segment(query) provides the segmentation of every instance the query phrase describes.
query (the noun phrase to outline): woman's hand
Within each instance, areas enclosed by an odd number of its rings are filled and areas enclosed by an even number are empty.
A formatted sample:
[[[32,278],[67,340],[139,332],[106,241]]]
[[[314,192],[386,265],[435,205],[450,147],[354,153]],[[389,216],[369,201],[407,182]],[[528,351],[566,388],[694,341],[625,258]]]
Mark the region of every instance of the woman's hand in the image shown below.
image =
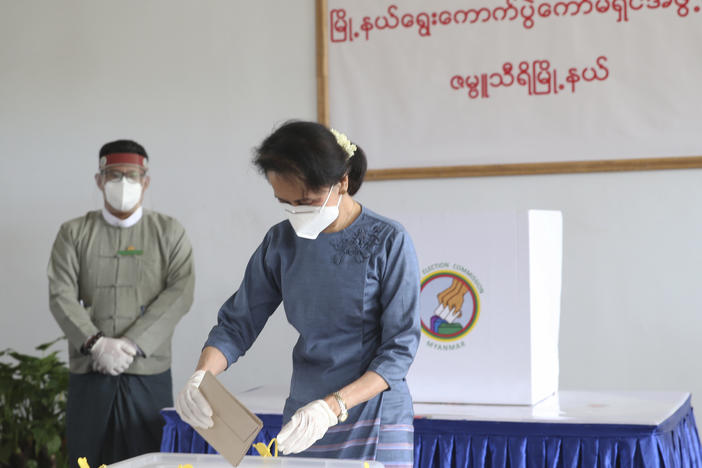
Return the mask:
[[[298,453],[305,450],[324,436],[329,428],[338,423],[337,414],[340,410],[336,398],[329,394],[325,399],[315,400],[296,411],[290,420],[282,429],[277,437],[278,447],[284,454]],[[359,378],[339,390],[339,394],[343,397],[347,411],[359,404],[369,400],[388,388],[388,384],[380,375],[373,371],[367,371]]]
[[[277,437],[277,445],[283,454],[298,453],[305,450],[324,436],[329,428],[338,422],[337,417],[326,402],[320,399],[309,403],[295,412],[291,419],[282,429]]]
[[[211,407],[205,398],[199,390],[199,386],[207,371],[199,370],[192,375],[178,395],[175,402],[176,411],[183,421],[194,427],[203,428],[210,428],[213,426],[212,411]]]

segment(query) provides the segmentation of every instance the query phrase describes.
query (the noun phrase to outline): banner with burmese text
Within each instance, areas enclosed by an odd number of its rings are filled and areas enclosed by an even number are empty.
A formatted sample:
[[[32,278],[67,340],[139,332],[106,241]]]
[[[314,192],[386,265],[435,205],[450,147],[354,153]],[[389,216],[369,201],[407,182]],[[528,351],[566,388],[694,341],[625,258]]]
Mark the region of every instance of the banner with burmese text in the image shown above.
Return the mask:
[[[702,0],[583,0],[561,1],[525,0],[407,0],[328,0],[328,48],[330,124],[367,150],[370,169],[382,168],[642,158],[698,155],[701,151],[700,138],[702,99]]]

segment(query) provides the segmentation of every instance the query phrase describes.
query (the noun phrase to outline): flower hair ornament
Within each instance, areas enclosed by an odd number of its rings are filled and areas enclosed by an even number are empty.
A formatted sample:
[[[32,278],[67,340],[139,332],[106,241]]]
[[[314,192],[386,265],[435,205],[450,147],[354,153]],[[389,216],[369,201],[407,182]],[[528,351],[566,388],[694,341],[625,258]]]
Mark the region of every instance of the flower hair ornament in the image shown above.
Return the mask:
[[[345,151],[348,155],[348,158],[350,158],[354,155],[356,150],[357,150],[357,146],[351,143],[351,142],[346,135],[332,128],[330,128],[331,133],[335,136],[337,142]]]

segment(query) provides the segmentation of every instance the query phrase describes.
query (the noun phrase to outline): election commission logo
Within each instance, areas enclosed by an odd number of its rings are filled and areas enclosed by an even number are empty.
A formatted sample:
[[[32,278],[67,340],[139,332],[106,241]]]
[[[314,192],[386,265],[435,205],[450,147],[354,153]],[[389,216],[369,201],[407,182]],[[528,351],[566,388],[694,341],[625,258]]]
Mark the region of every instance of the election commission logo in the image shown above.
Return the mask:
[[[430,338],[442,342],[448,342],[457,340],[465,336],[473,329],[480,315],[480,301],[478,290],[469,278],[454,270],[444,269],[433,271],[422,278],[421,282],[420,305],[420,313],[422,332]]]

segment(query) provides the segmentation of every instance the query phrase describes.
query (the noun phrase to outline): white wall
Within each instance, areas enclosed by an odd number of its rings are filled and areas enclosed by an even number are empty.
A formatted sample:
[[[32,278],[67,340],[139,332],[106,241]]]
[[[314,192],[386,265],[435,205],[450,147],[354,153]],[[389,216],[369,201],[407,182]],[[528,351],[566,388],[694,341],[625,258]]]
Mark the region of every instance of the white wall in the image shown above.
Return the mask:
[[[93,181],[100,144],[115,138],[133,138],[145,145],[151,156],[152,180],[145,206],[176,216],[185,225],[195,249],[197,276],[194,307],[178,326],[174,342],[174,382],[176,390],[190,374],[205,336],[215,320],[218,307],[237,287],[249,256],[270,224],[282,218],[268,185],[250,166],[251,150],[278,123],[289,118],[315,119],[314,13],[312,0],[210,1],[161,0],[30,2],[0,1],[0,198],[2,259],[0,263],[0,346],[31,352],[34,345],[62,334],[48,311],[46,266],[51,244],[61,222],[100,206],[101,200]],[[561,389],[672,389],[702,394],[702,374],[698,358],[702,353],[702,289],[698,286],[702,261],[702,189],[699,171],[683,171],[378,182],[365,184],[357,199],[390,218],[408,207],[446,209],[548,208],[564,211],[564,265],[561,334]],[[261,384],[287,384],[290,374],[290,350],[297,337],[278,312],[249,353],[223,377],[235,392]]]

